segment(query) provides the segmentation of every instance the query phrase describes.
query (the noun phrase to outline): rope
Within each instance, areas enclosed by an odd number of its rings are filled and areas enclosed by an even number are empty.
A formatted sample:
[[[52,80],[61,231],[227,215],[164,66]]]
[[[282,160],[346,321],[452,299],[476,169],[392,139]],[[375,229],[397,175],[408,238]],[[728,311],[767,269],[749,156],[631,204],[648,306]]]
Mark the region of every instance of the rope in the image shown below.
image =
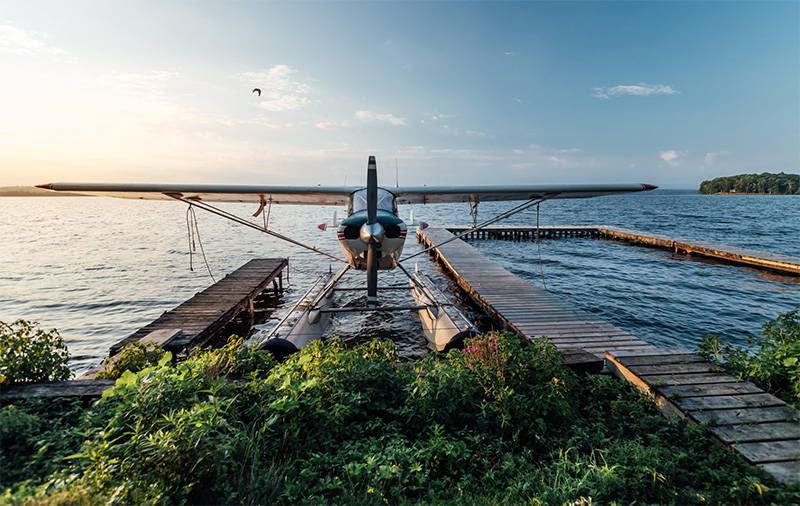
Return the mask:
[[[541,276],[543,287],[545,290],[547,289],[544,275],[541,254],[540,232],[539,217],[539,213],[540,207],[537,203],[536,210],[536,241],[538,253],[538,258],[540,269]]]
[[[213,282],[217,283],[211,271],[202,243],[200,236],[198,222],[195,211],[191,203],[187,209],[187,227],[189,239],[189,247],[190,271],[194,272],[193,265],[193,259],[192,252],[196,251],[195,236],[196,238],[196,243],[199,244],[201,253],[209,274]]]
[[[175,194],[165,193],[165,195],[188,204],[196,206],[202,209],[240,224],[254,229],[285,241],[328,257],[343,263],[348,263],[346,260],[324,252],[315,247],[309,246],[289,238],[273,231],[265,229],[258,225],[233,214],[200,201],[187,200],[180,194]]]
[[[196,249],[194,238],[193,229],[191,225],[190,217],[193,210],[191,204],[187,209],[186,219],[188,239],[188,246],[190,265],[190,271],[194,272],[193,265],[193,253]]]

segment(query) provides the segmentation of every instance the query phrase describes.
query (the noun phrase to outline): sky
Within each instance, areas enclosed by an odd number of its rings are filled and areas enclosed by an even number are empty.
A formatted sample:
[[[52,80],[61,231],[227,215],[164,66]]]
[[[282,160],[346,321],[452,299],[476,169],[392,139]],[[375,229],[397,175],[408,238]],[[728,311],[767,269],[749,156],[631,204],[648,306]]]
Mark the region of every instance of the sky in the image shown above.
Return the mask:
[[[381,185],[518,184],[645,182],[667,188],[697,188],[702,180],[743,172],[800,172],[800,1],[624,2],[357,2],[1,0],[0,9],[0,186],[78,181],[324,185],[364,185],[368,155],[376,155]]]

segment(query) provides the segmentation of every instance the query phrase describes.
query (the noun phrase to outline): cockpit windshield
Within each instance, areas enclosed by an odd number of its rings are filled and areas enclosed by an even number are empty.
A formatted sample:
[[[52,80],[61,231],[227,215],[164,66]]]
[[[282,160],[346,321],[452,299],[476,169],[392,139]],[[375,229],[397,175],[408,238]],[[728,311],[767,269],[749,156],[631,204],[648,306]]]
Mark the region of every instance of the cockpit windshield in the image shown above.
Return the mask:
[[[396,214],[396,206],[394,200],[394,195],[390,192],[382,188],[378,188],[377,193],[377,209]],[[362,189],[355,192],[352,197],[352,209],[348,212],[353,213],[367,209],[366,195],[367,191],[366,189]]]

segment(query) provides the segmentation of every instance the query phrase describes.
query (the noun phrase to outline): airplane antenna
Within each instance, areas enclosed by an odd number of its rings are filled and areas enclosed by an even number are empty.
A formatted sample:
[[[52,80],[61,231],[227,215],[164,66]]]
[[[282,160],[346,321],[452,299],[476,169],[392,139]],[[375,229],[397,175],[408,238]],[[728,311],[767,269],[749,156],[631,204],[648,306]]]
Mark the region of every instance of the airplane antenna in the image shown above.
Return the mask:
[[[536,208],[536,241],[538,252],[538,259],[539,263],[543,287],[546,291],[546,284],[543,270],[543,266],[541,256],[540,234],[539,217],[539,210],[541,204],[537,203]]]
[[[399,183],[398,168],[398,160],[396,156],[396,187],[399,187]]]

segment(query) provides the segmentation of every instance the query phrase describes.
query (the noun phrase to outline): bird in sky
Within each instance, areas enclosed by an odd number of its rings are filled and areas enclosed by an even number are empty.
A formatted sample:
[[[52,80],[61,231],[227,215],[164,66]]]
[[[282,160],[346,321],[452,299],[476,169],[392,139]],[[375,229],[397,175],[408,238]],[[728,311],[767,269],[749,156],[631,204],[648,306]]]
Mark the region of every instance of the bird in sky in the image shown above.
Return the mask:
[[[261,90],[258,88],[254,88],[252,92],[254,93],[258,93],[259,98],[261,95]]]

